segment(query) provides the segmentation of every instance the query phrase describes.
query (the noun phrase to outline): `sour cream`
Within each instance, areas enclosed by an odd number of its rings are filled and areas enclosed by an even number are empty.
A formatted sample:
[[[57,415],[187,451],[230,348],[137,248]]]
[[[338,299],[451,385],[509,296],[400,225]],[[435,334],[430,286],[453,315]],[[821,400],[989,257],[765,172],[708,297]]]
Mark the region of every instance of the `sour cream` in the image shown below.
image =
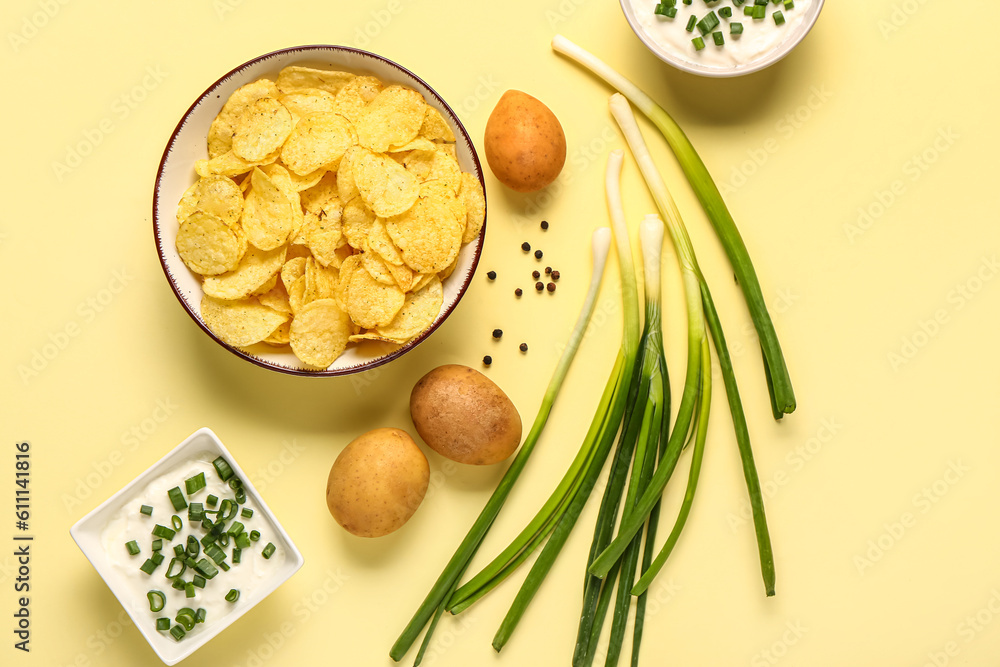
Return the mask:
[[[726,71],[750,64],[779,49],[786,40],[793,39],[799,32],[798,28],[806,18],[810,5],[816,0],[794,0],[794,8],[786,9],[782,3],[774,4],[769,1],[765,8],[765,18],[756,20],[744,14],[744,7],[753,6],[753,0],[749,0],[738,7],[730,0],[722,0],[707,6],[703,0],[695,0],[689,6],[679,0],[675,6],[678,11],[676,17],[672,19],[653,14],[659,0],[627,0],[633,13],[633,27],[645,41],[653,42],[685,63],[710,70]],[[691,33],[685,29],[691,15],[699,21],[713,10],[717,16],[722,7],[732,8],[732,18],[720,18],[720,23],[713,31],[721,31],[726,42],[720,46],[715,44],[711,33],[703,36],[696,26]],[[741,23],[744,31],[741,35],[730,35],[730,23]],[[699,51],[695,49],[692,39],[701,36],[706,46]],[[786,22],[780,25],[776,24],[772,14],[780,10]]]
[[[215,455],[206,452],[176,466],[148,484],[142,492],[130,498],[112,518],[102,533],[101,540],[106,556],[116,575],[131,593],[122,603],[130,607],[134,619],[146,618],[152,627],[158,618],[168,617],[174,626],[177,611],[184,607],[206,609],[206,621],[186,633],[190,636],[242,609],[253,591],[282,568],[286,553],[280,540],[276,539],[265,516],[249,501],[240,507],[255,510],[252,518],[243,518],[238,510],[232,521],[240,521],[248,532],[258,529],[261,538],[242,551],[240,564],[232,563],[233,543],[223,549],[230,570],[222,570],[201,589],[195,588],[195,598],[187,598],[184,591],[172,588],[170,579],[165,577],[176,544],[186,544],[188,534],[200,539],[207,533],[200,524],[189,521],[187,510],[175,511],[168,497],[168,490],[178,486],[185,492],[185,480],[203,472],[208,485],[191,496],[184,494],[186,501],[205,503],[209,494],[219,497],[218,509],[224,498],[235,499],[234,491],[220,479],[212,464]],[[150,533],[157,524],[172,528],[171,519],[176,514],[184,524],[172,540],[163,539],[163,561],[150,576],[138,569],[152,554],[151,544],[155,537]],[[161,591],[167,600],[160,612],[150,612],[146,593],[151,590]],[[131,556],[124,545],[134,539],[141,549],[139,554]],[[264,559],[261,553],[269,541],[277,547],[270,559]],[[232,589],[240,590],[240,599],[234,603],[227,602],[224,597]],[[153,506],[151,517],[140,513],[141,505]],[[189,567],[182,577],[183,581],[191,581],[195,573]],[[204,556],[203,550],[196,560]]]

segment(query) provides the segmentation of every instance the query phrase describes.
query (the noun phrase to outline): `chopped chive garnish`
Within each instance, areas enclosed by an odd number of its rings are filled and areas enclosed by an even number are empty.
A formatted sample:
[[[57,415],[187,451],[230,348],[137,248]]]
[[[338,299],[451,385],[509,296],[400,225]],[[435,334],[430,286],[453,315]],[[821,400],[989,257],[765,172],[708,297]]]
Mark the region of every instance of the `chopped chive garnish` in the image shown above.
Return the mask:
[[[153,512],[153,506],[143,504],[140,508],[140,513],[147,516],[151,516]]]
[[[230,536],[234,536],[238,535],[244,531],[244,524],[238,521],[234,521],[230,526],[227,531]]]
[[[223,521],[227,521],[235,517],[238,510],[238,504],[228,498],[223,500],[219,510],[218,520]]]
[[[731,7],[721,7],[718,13],[720,17],[725,18],[731,18],[733,14]]]
[[[189,535],[187,539],[186,548],[185,552],[188,557],[195,558],[197,557],[200,551],[201,547],[199,540],[193,535]]]
[[[207,617],[207,610],[204,608],[199,608],[196,613],[195,618],[197,623],[204,623]]]
[[[179,625],[172,625],[169,631],[172,636],[178,641],[182,640],[186,634],[184,628]]]
[[[163,562],[164,558],[163,554],[160,552],[155,552],[151,555],[150,560],[153,561],[156,566],[158,566]]]
[[[718,17],[714,11],[711,11],[696,24],[699,30],[703,36],[711,33],[714,28],[718,26],[720,22]]]
[[[183,575],[187,568],[186,562],[178,558],[173,558],[170,562],[166,573],[165,574],[166,578],[171,579],[176,579]]]
[[[227,481],[230,488],[234,491],[242,487],[242,482],[238,477],[233,477]]]
[[[190,521],[203,521],[205,512],[203,503],[193,502],[189,504],[188,511],[188,517]]]
[[[765,18],[766,14],[766,7],[759,5],[754,5],[752,17],[755,20],[761,20]]]
[[[227,562],[223,561],[224,562],[219,563],[219,568],[223,571],[229,571],[230,567],[230,566]]]
[[[242,518],[246,518],[247,519],[252,518],[253,514],[253,510],[250,508],[243,507],[245,508],[242,508],[241,513]]]
[[[127,542],[125,546],[129,554],[134,556],[140,553],[140,548],[136,540],[132,540]]]
[[[262,551],[262,555],[265,559],[269,559],[274,553],[276,548],[274,544],[269,542]]]
[[[156,629],[161,631],[170,630],[171,622],[169,618],[164,617],[162,618],[158,618],[156,622]]]
[[[794,0],[784,0],[783,5],[786,10],[789,10],[794,8]]]
[[[186,584],[183,579],[176,578],[172,580],[171,587],[177,590],[184,591]]]
[[[177,515],[173,515],[171,518],[171,522],[172,526],[175,531],[179,531],[182,529],[183,525],[182,519]]]
[[[218,574],[218,570],[208,559],[204,557],[199,560],[195,566],[195,569],[204,577],[209,580],[213,579]]]
[[[245,532],[236,536],[234,540],[235,547],[240,549],[249,548],[251,545],[251,540],[249,535]]]
[[[249,537],[251,541],[258,541],[260,537],[260,533],[256,530],[252,530],[249,534]]]
[[[149,605],[150,612],[158,612],[162,610],[165,604],[166,599],[164,593],[158,590],[151,590],[147,592],[147,598]]]
[[[241,560],[242,549],[238,546],[233,548],[232,555],[232,564],[240,564]]]
[[[222,533],[217,540],[218,545],[222,547],[228,547],[230,542],[230,535],[227,533]]]
[[[175,619],[179,624],[183,626],[186,631],[190,631],[194,626],[196,622],[195,618],[197,613],[192,609],[187,607],[182,607],[175,616]]]
[[[228,462],[224,458],[220,456],[213,461],[213,465],[223,482],[226,481],[233,477],[234,473]]]
[[[195,589],[193,582],[187,582],[185,585],[185,594],[186,598],[194,598],[196,594]]]
[[[743,5],[743,4],[745,0],[733,0],[734,4],[734,5],[739,6]]]
[[[754,6],[765,6],[768,4],[768,0],[754,0]]]
[[[731,35],[740,35],[743,31],[743,24],[738,22],[734,22],[730,24],[730,31]]]
[[[150,558],[145,561],[138,569],[148,575],[150,575],[154,572],[158,565],[157,563]]]
[[[151,546],[152,551],[158,551],[162,550],[163,542],[162,538],[157,538],[152,541]]]
[[[752,17],[754,13],[754,7],[750,5],[748,5],[743,8],[743,12],[745,16],[749,16]]]
[[[785,18],[780,10],[773,12],[772,16],[776,25],[781,25],[785,23]]]
[[[184,545],[180,544],[176,544],[172,547],[176,558],[183,559],[186,555]]]
[[[695,15],[691,15],[688,20],[688,22],[685,29],[689,32],[693,32],[695,26],[697,22],[697,18]]]
[[[678,10],[673,6],[669,6],[662,2],[654,8],[654,14],[672,19],[676,17]]]
[[[212,508],[216,507],[219,499],[215,494],[211,494],[206,497],[206,503],[207,507]]]
[[[700,51],[700,50],[704,49],[705,45],[704,41],[701,36],[691,39],[696,51]]]
[[[206,583],[206,579],[200,575],[195,575],[193,578],[192,583],[195,587],[204,589]]]
[[[168,491],[168,496],[176,512],[187,508],[187,503],[179,486],[173,488]]]
[[[162,525],[156,524],[153,530],[151,531],[154,536],[166,539],[167,541],[172,540],[176,533],[176,531],[172,529]]]
[[[236,602],[239,598],[240,594],[239,590],[235,589],[231,589],[225,596],[226,601],[232,603]]]
[[[711,34],[716,45],[721,46],[724,44],[724,36],[721,31],[717,31]]]
[[[247,497],[244,487],[240,486],[239,488],[235,490],[235,498],[238,504],[246,503]]]
[[[225,559],[225,553],[218,547],[213,544],[205,547],[204,551],[205,555],[212,559],[217,564],[221,564]]]
[[[185,487],[188,495],[193,495],[198,491],[206,487],[206,481],[204,472],[203,472],[185,480]]]

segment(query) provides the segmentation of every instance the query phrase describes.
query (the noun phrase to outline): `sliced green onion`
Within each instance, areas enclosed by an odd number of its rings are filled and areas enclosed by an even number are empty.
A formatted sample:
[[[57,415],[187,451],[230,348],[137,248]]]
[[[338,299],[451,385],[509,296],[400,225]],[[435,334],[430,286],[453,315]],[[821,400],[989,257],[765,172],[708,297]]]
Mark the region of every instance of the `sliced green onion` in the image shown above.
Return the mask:
[[[754,17],[753,16],[754,12],[754,8],[752,5],[748,5],[743,8],[743,12],[744,16]]]
[[[147,592],[147,598],[149,605],[150,612],[158,612],[162,610],[165,604],[166,599],[164,593],[158,590],[151,590]]]
[[[273,555],[276,549],[275,545],[269,542],[262,551],[263,558],[268,559]]]
[[[205,555],[212,559],[216,564],[220,564],[226,559],[225,553],[218,547],[213,544],[205,547],[204,550]]]
[[[246,492],[244,487],[240,486],[239,488],[235,490],[235,498],[237,502],[241,504],[246,502],[247,498]]]
[[[702,35],[707,35],[713,31],[720,23],[718,16],[714,11],[710,11],[707,15],[697,22],[697,26]]]
[[[755,20],[761,20],[765,18],[766,14],[766,7],[760,5],[756,5],[753,7],[752,18]]]
[[[200,588],[204,588],[206,584],[206,578],[200,575],[195,575],[193,578],[192,583],[195,587]]]
[[[213,461],[213,465],[218,474],[223,481],[227,481],[235,474],[225,458],[220,456]]]
[[[731,7],[722,7],[718,13],[721,18],[731,18],[733,14]]]
[[[785,23],[785,17],[780,10],[773,12],[772,16],[776,25],[781,25]]]
[[[241,511],[241,517],[247,519],[252,518],[253,514],[253,509],[247,507],[243,507]]]
[[[204,557],[196,562],[195,568],[199,573],[207,579],[210,580],[217,576],[219,571],[208,558]]]
[[[198,491],[206,487],[207,484],[204,472],[202,472],[185,480],[185,487],[188,495],[193,495]]]
[[[251,530],[249,534],[249,538],[250,540],[255,542],[259,540],[260,539],[260,535],[259,531],[255,530]]]
[[[184,580],[179,578],[172,579],[171,587],[177,590],[184,591],[186,587],[186,584]]]
[[[207,617],[207,610],[202,607],[197,610],[195,617],[197,623],[204,623]]]
[[[232,603],[236,602],[240,596],[240,591],[237,589],[231,589],[225,596],[225,601]]]
[[[189,504],[188,511],[188,517],[190,521],[199,522],[204,520],[205,511],[203,503],[193,502]]]
[[[193,582],[187,582],[185,585],[185,594],[186,598],[194,598],[196,594],[195,588]]]
[[[171,619],[164,617],[156,619],[156,630],[161,631],[169,630],[171,625]]]
[[[725,42],[723,33],[721,31],[717,31],[711,34],[714,41],[717,46],[722,46]]]
[[[736,22],[732,22],[730,25],[730,35],[739,35],[743,33],[743,27],[742,23]]]
[[[236,477],[233,477],[228,480],[228,485],[231,489],[235,491],[243,486],[242,480]]]
[[[173,546],[173,551],[176,557],[183,559],[186,555],[185,548],[183,544],[177,544]]]
[[[155,561],[149,558],[139,567],[140,571],[144,572],[145,574],[150,575],[154,572],[158,565]]]
[[[219,514],[217,518],[218,521],[227,521],[235,517],[238,510],[238,506],[236,502],[227,498],[223,500],[219,510]]]
[[[783,5],[786,10],[790,10],[794,8],[794,0],[784,0]]]
[[[199,539],[193,535],[188,535],[185,552],[188,557],[197,558],[201,547]]]
[[[238,547],[234,547],[232,551],[232,564],[239,564],[241,561],[242,548]]]
[[[686,27],[686,32],[693,32],[697,22],[697,17],[692,14],[689,18]]]
[[[150,558],[157,566],[161,564],[165,558],[161,552],[155,552],[151,554]]]
[[[227,531],[226,531],[230,536],[234,536],[238,535],[244,531],[244,524],[238,521],[234,521],[229,527]]]
[[[151,516],[153,512],[153,506],[143,504],[140,508],[140,513],[147,516]]]
[[[196,612],[192,609],[188,607],[182,607],[177,613],[175,617],[175,621],[182,625],[185,631],[189,631],[194,628],[196,621]]]
[[[166,573],[165,574],[166,578],[171,579],[178,578],[183,575],[187,568],[187,566],[184,561],[178,558],[173,558],[170,562]]]
[[[234,540],[235,547],[241,549],[249,548],[251,545],[251,540],[249,535],[244,532],[236,536]]]
[[[212,508],[216,507],[219,501],[219,499],[215,494],[211,494],[206,497],[205,503],[207,507]]]
[[[699,36],[692,39],[692,42],[696,51],[699,51],[705,48],[705,43],[702,37]]]
[[[163,545],[163,541],[161,538],[157,538],[152,541],[151,546],[151,551],[158,551],[162,550]]]
[[[228,547],[230,542],[230,536],[228,533],[224,532],[217,538],[217,542],[219,546],[224,547]]]
[[[173,488],[168,491],[168,496],[175,511],[179,511],[187,508],[187,503],[179,486]]]
[[[186,634],[185,629],[180,625],[173,625],[169,631],[172,636],[178,641],[182,640]]]
[[[129,554],[134,556],[140,553],[140,548],[136,540],[132,540],[124,544]]]
[[[219,568],[223,571],[228,571],[230,570],[230,566],[226,561],[222,561],[224,562],[219,563]]]
[[[177,515],[173,515],[171,518],[171,522],[172,526],[175,531],[180,531],[183,527],[183,523],[181,518]]]
[[[154,536],[166,539],[167,541],[172,540],[176,533],[176,531],[168,527],[158,524],[157,523],[151,532]]]

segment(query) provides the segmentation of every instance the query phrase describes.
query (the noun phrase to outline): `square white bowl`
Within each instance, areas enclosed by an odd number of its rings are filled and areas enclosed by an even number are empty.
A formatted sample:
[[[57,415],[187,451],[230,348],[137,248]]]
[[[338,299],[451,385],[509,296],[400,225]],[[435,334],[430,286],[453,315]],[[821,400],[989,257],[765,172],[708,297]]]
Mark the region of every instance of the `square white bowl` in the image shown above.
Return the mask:
[[[70,530],[71,536],[114,594],[158,657],[167,665],[173,665],[189,656],[269,595],[301,568],[305,560],[286,532],[230,452],[210,429],[202,427],[132,481],[76,523]],[[206,454],[212,459],[221,456],[227,460],[246,491],[247,502],[254,510],[254,521],[263,519],[267,528],[261,531],[261,540],[253,546],[255,552],[270,540],[285,556],[280,562],[274,561],[274,573],[253,590],[243,591],[231,610],[220,618],[209,618],[199,632],[190,634],[178,642],[167,632],[157,631],[151,619],[146,600],[133,600],[134,593],[109,558],[102,542],[102,533],[113,517],[129,502],[135,499],[150,482],[186,462]],[[152,584],[150,588],[161,588]]]

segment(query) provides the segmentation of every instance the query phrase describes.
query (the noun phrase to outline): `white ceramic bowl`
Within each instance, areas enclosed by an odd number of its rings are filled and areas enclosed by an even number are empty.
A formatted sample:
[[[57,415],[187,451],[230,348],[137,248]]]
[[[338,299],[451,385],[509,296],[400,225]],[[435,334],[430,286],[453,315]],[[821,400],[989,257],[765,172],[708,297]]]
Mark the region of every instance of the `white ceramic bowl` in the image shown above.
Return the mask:
[[[184,265],[175,247],[177,230],[176,209],[181,196],[197,179],[193,162],[207,157],[206,138],[209,126],[231,94],[239,87],[262,77],[274,79],[282,68],[291,64],[374,75],[385,82],[403,84],[420,92],[428,103],[440,112],[455,134],[458,163],[463,171],[472,173],[485,188],[481,164],[471,139],[452,108],[426,83],[415,74],[394,62],[370,52],[339,46],[317,45],[294,47],[263,55],[240,65],[210,86],[192,105],[181,119],[166,146],[157,173],[153,204],[153,226],[157,250],[164,272],[177,299],[197,325],[223,347],[240,357],[260,366],[285,373],[309,376],[338,376],[364,371],[398,358],[427,338],[448,317],[468,288],[479,261],[486,229],[485,222],[479,237],[462,247],[456,269],[444,283],[444,298],[441,312],[429,328],[404,346],[370,342],[359,345],[352,344],[327,370],[310,370],[286,348],[275,348],[263,343],[245,349],[233,347],[223,342],[209,329],[200,316],[200,303],[203,295],[200,278]]]
[[[70,531],[72,537],[117,598],[158,657],[167,665],[173,665],[190,655],[263,600],[300,569],[304,562],[301,554],[233,456],[210,429],[201,428],[135,479],[75,524]],[[255,511],[253,517],[244,520],[247,527],[259,530],[262,538],[253,545],[254,555],[270,542],[276,546],[275,556],[267,561],[267,575],[250,590],[242,590],[239,598],[222,616],[212,615],[198,629],[177,642],[169,633],[155,630],[155,617],[161,615],[150,612],[147,601],[110,558],[103,542],[103,532],[123,507],[134,503],[136,513],[139,508],[135,500],[156,479],[192,459],[205,456],[212,460],[221,455],[229,462],[236,476],[242,480],[247,496],[247,505]],[[164,545],[163,554],[168,557],[150,577],[148,588],[169,590],[169,585],[163,575],[170,558],[170,545]],[[147,556],[143,543],[150,535],[135,535],[143,551],[127,564],[138,569]],[[170,523],[169,518],[156,517],[149,517],[149,524]],[[226,591],[217,586],[211,593],[224,596]],[[247,567],[247,557],[232,568]],[[186,512],[180,513],[187,529]],[[199,597],[192,602],[193,609],[198,607]]]
[[[651,11],[657,0],[620,0],[623,12],[632,30],[648,49],[661,60],[685,72],[708,77],[735,77],[759,71],[779,61],[787,55],[803,40],[816,22],[824,4],[824,0],[808,0],[808,5],[799,0],[800,7],[783,12],[788,22],[782,39],[771,48],[741,62],[733,64],[713,64],[697,56],[690,44],[690,39],[700,34],[696,28],[692,34],[685,31],[684,13],[673,20],[656,18]],[[768,3],[765,25],[753,25],[759,22],[742,15],[742,7],[734,7],[733,21],[740,21],[744,26],[744,34],[737,39],[748,40],[755,28],[774,29],[771,13],[776,9],[783,10],[782,6]],[[733,6],[729,1],[708,6],[701,0],[695,0],[691,6],[685,6],[678,0],[677,7],[686,11],[690,8],[695,9],[699,18],[724,6]],[[655,36],[659,29],[674,29],[679,45],[674,45]],[[711,54],[708,50],[727,47],[717,47],[706,37],[706,48],[700,53]],[[663,22],[653,30],[643,24]],[[727,44],[734,38],[724,29]],[[801,11],[801,18],[796,17],[790,12]],[[752,5],[754,0],[747,0],[746,4]],[[723,19],[723,27],[729,21]]]

